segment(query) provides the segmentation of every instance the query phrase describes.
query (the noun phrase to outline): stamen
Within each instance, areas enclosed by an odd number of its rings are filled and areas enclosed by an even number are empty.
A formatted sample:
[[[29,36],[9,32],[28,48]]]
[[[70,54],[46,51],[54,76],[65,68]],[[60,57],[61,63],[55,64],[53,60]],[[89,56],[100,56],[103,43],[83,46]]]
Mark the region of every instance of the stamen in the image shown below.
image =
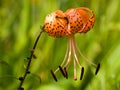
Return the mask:
[[[51,69],[50,71],[52,76],[57,83],[57,79],[53,71]]]
[[[65,56],[63,61],[60,66],[62,67],[65,63],[67,59],[68,55],[69,47],[69,45],[67,45],[67,48]]]
[[[56,82],[57,80],[55,73],[59,70],[60,70],[60,71],[65,78],[68,79],[68,74],[66,69],[67,69],[72,59],[72,55],[74,59],[74,80],[77,80],[77,74],[76,65],[77,63],[80,68],[81,72],[80,76],[80,80],[82,80],[84,73],[84,68],[80,63],[78,56],[79,53],[83,58],[86,62],[87,60],[87,62],[95,67],[96,67],[95,75],[97,75],[98,72],[100,68],[100,64],[97,65],[92,62],[86,57],[85,57],[79,49],[77,45],[75,40],[74,36],[75,35],[71,36],[70,35],[67,48],[65,56],[61,64],[55,71],[54,73],[52,70],[50,71],[52,75],[52,76]],[[62,68],[63,67],[65,68]]]
[[[96,76],[100,68],[100,62],[97,66],[95,73]]]
[[[68,50],[69,45],[68,44],[67,48],[64,58],[60,66],[62,67],[65,63],[67,60],[68,54],[69,48]],[[59,69],[58,67],[55,71],[55,74]]]
[[[74,80],[77,80],[76,69],[76,61],[74,59]]]
[[[81,72],[80,79],[81,81],[84,73],[84,67],[81,66],[77,55],[78,51],[76,47],[76,43],[74,38],[73,36],[71,41],[72,45],[72,50],[74,58],[74,80],[77,80],[76,71],[76,65],[75,65],[77,61],[78,66],[81,68]]]
[[[71,39],[69,39],[68,43],[69,47],[68,45],[69,49],[68,58],[65,66],[63,67],[68,67],[68,66],[70,63],[72,59],[72,50]]]
[[[91,61],[88,58],[84,56],[78,47],[77,44],[75,43],[75,46],[80,55],[82,56],[83,59],[87,62],[95,67],[96,67],[96,64]],[[74,41],[75,42],[75,41]]]
[[[65,74],[67,80],[68,78],[68,74],[66,68],[67,67],[64,67],[64,70]]]
[[[82,80],[84,72],[84,67],[82,67],[81,70],[80,80]]]
[[[66,77],[66,75],[63,70],[61,66],[59,66],[59,69],[64,77]]]
[[[73,55],[75,60],[81,69],[81,66],[77,55],[78,51],[77,52],[76,44],[74,36],[73,37],[71,41],[72,43],[72,47]]]

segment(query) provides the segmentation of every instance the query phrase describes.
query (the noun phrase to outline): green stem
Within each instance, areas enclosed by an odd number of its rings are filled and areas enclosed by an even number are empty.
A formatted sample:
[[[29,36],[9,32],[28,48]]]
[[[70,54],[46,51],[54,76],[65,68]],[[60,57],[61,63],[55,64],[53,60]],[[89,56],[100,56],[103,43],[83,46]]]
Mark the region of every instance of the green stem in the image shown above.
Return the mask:
[[[22,86],[28,74],[30,73],[29,70],[32,59],[32,58],[34,54],[35,49],[37,45],[39,39],[41,35],[44,30],[44,27],[41,27],[41,30],[38,36],[37,37],[32,49],[30,52],[31,53],[29,57],[27,58],[28,60],[27,66],[24,74],[23,77],[19,77],[20,82],[21,81],[19,85],[18,90],[24,90],[24,88]]]

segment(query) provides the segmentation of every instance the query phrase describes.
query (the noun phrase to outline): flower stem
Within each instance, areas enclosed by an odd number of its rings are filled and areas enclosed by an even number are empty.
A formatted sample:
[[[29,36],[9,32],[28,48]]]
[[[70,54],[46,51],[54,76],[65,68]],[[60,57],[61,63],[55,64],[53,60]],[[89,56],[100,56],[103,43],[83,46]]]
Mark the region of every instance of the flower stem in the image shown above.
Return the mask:
[[[41,30],[38,36],[37,37],[32,49],[30,52],[30,56],[27,58],[28,60],[27,66],[24,74],[23,77],[19,77],[20,83],[18,89],[19,90],[24,90],[24,88],[22,86],[28,74],[30,73],[29,70],[32,59],[33,58],[35,49],[37,45],[39,39],[41,35],[44,30],[44,26],[40,28],[42,29]]]

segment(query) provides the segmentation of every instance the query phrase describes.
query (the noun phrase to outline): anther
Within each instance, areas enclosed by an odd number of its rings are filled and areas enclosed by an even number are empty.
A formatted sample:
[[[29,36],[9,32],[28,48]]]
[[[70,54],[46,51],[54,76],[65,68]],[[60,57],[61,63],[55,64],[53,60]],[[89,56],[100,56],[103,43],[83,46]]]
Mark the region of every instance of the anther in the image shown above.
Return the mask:
[[[65,19],[67,21],[67,25],[69,23],[68,19],[69,18],[65,17],[56,16],[55,18]]]
[[[60,18],[62,17],[56,16],[54,17],[56,18]]]
[[[51,69],[50,71],[52,76],[57,83],[57,79],[53,71]]]
[[[96,76],[100,68],[100,62],[97,66],[95,73]]]
[[[61,66],[59,66],[59,69],[64,77],[66,77],[66,76]]]
[[[64,69],[66,79],[68,79],[68,74],[65,66]]]
[[[69,22],[67,17],[66,17],[63,18],[67,21],[67,25]]]
[[[82,80],[84,72],[84,67],[82,67],[81,70],[80,80]]]

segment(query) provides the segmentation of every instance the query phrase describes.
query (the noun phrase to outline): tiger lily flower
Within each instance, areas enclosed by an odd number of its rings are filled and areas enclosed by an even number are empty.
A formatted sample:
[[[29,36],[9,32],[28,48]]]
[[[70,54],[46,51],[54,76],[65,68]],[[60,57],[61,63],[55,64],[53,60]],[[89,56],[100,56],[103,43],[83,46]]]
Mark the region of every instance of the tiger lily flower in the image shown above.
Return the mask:
[[[64,58],[62,62],[56,70],[54,71],[51,70],[51,73],[56,82],[57,80],[56,74],[59,70],[65,78],[68,78],[68,73],[67,71],[70,64],[73,59],[74,61],[74,80],[77,80],[77,76],[76,71],[77,73],[76,66],[77,65],[78,65],[80,69],[80,79],[81,81],[84,73],[84,68],[80,62],[78,55],[81,55],[86,62],[87,62],[96,68],[95,74],[97,74],[99,70],[100,66],[100,64],[95,64],[88,59],[88,58],[84,56],[78,47],[78,46],[75,40],[75,34],[78,33],[85,33],[92,29],[92,28],[94,25],[95,20],[95,16],[93,12],[93,11],[88,8],[82,7],[78,8],[73,8],[69,9],[64,13],[60,10],[58,10],[46,16],[46,18],[44,24],[44,28],[46,32],[47,32],[49,36],[57,38],[62,37],[67,37],[68,39],[68,43],[66,53]]]

